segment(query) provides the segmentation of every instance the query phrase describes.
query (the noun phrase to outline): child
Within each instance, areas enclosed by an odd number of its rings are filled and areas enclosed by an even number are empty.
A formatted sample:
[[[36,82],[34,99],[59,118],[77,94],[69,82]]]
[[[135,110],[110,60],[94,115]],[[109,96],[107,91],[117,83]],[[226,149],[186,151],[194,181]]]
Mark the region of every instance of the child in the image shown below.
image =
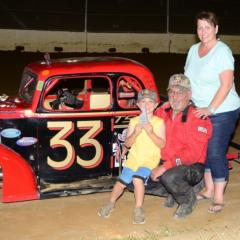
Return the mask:
[[[109,217],[111,212],[113,209],[117,200],[122,194],[128,184],[133,183],[135,199],[135,207],[133,217],[133,224],[141,224],[145,223],[145,218],[143,208],[142,209],[145,189],[144,184],[151,174],[151,170],[158,165],[160,158],[160,149],[165,145],[165,129],[163,120],[152,114],[157,106],[157,97],[156,92],[146,89],[139,91],[138,96],[137,105],[141,111],[141,115],[131,119],[128,127],[127,136],[125,142],[125,148],[129,149],[129,153],[121,174],[112,191],[110,201],[100,209],[98,215],[105,218]]]

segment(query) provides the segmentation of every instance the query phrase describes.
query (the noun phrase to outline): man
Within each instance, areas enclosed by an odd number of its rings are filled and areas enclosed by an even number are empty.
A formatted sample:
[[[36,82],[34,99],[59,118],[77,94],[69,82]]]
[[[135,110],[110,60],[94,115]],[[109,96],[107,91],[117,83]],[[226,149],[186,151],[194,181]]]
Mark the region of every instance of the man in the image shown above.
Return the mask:
[[[146,193],[162,196],[166,196],[167,198],[164,204],[165,207],[173,207],[176,203],[178,206],[173,218],[182,218],[191,213],[196,201],[196,192],[198,192],[202,189],[197,189],[202,181],[204,173],[204,165],[207,149],[208,140],[211,136],[212,132],[212,126],[209,119],[200,119],[195,116],[195,108],[191,101],[191,90],[189,78],[182,74],[176,74],[170,77],[168,88],[168,96],[169,102],[165,104],[156,111],[156,115],[161,117],[165,120],[166,136],[166,144],[162,151],[162,157],[161,164],[157,167],[153,169],[151,175],[152,181],[150,181],[146,189]]]

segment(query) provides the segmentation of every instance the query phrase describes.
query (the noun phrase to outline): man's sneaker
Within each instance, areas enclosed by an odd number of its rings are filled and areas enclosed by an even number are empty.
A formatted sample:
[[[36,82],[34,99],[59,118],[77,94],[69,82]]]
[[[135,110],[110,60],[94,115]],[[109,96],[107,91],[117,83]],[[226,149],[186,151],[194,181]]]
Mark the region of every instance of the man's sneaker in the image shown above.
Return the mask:
[[[145,216],[143,208],[136,208],[134,209],[133,218],[133,223],[136,224],[144,224],[145,222]]]
[[[114,208],[114,206],[115,204],[111,202],[108,203],[100,208],[99,212],[98,213],[99,216],[104,218],[108,218],[113,210]]]
[[[175,220],[176,219],[183,218],[191,213],[193,209],[196,204],[197,201],[196,196],[193,190],[194,189],[190,189],[190,190],[186,195],[187,200],[188,198],[188,203],[184,203],[179,205],[174,215]]]
[[[180,219],[183,218],[192,213],[193,208],[192,204],[182,204],[180,205],[179,205],[173,217],[176,219]]]
[[[163,206],[167,208],[171,208],[175,206],[174,205],[176,204],[176,202],[172,195],[170,193],[163,204]]]

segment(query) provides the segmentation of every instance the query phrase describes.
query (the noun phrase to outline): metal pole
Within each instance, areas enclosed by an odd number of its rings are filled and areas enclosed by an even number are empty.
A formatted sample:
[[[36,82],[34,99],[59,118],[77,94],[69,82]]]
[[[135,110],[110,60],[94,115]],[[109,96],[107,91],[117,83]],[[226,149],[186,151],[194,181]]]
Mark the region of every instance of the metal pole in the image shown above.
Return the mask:
[[[170,0],[167,0],[167,21],[166,25],[168,37],[169,39],[168,50],[169,54],[171,50],[171,43],[170,34],[169,27],[170,15],[169,17],[170,11]]]
[[[84,28],[86,29],[84,29],[86,41],[86,45],[85,48],[87,53],[88,51],[88,35],[87,32],[88,34],[87,30],[88,32],[87,26],[88,20],[87,22],[88,18],[88,13],[87,15],[88,11],[88,0],[85,0],[85,24]]]
[[[167,33],[169,33],[169,6],[170,8],[169,4],[170,5],[169,1],[171,0],[167,0],[167,24],[166,22]]]

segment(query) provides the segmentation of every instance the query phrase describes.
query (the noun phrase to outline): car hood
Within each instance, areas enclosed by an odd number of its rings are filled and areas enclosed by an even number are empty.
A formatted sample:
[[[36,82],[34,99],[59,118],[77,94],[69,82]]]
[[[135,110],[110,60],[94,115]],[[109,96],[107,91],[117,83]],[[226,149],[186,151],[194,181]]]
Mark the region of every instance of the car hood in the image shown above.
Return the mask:
[[[0,111],[6,111],[10,112],[13,111],[15,112],[19,110],[19,111],[25,109],[27,104],[26,103],[23,99],[16,97],[10,97],[4,94],[2,95],[0,95]]]

